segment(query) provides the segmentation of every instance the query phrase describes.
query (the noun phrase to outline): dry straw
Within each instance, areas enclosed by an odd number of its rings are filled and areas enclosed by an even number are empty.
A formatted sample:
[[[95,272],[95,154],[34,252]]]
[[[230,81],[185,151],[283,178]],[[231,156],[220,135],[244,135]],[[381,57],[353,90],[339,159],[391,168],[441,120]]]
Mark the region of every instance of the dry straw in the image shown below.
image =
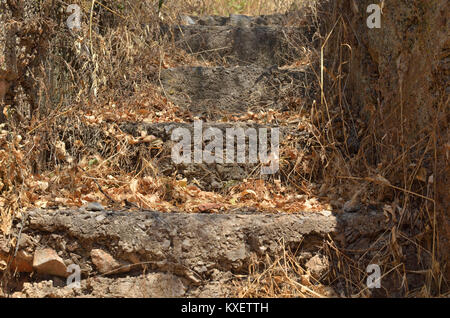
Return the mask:
[[[323,1],[328,7],[314,6],[317,1],[261,0],[241,1],[235,0],[165,1],[158,16],[156,1],[77,1],[86,11],[87,27],[76,34],[65,32],[62,25],[52,28],[46,40],[50,45],[46,56],[31,55],[26,66],[28,79],[36,79],[39,89],[32,97],[39,108],[30,113],[27,98],[28,91],[19,91],[16,101],[15,115],[7,118],[8,134],[1,134],[0,169],[2,198],[0,231],[7,234],[15,216],[19,216],[36,195],[48,196],[44,186],[37,190],[30,184],[33,174],[51,172],[51,180],[67,194],[79,182],[85,183],[87,189],[95,191],[97,187],[122,189],[126,183],[145,175],[156,177],[158,173],[153,162],[146,160],[151,156],[163,160],[162,148],[156,144],[152,147],[132,148],[114,121],[97,123],[104,129],[100,134],[85,120],[99,114],[95,110],[126,114],[131,118],[144,108],[151,108],[155,119],[164,114],[168,120],[190,119],[157,90],[161,69],[181,65],[213,65],[223,61],[205,61],[186,54],[158,32],[160,23],[175,23],[182,14],[267,14],[307,8],[311,24],[321,24],[311,49],[298,64],[311,66],[315,73],[314,85],[320,89],[320,102],[295,110],[307,119],[297,124],[307,127],[312,136],[307,142],[293,138],[285,142],[281,151],[281,175],[295,191],[314,196],[327,192],[342,198],[363,188],[367,190],[360,199],[367,204],[385,203],[385,215],[395,225],[372,239],[364,248],[343,248],[331,238],[323,243],[321,253],[331,261],[330,271],[321,279],[314,278],[306,271],[299,251],[284,247],[284,253],[256,260],[245,277],[234,277],[236,295],[240,297],[306,297],[343,296],[366,297],[372,295],[365,283],[367,264],[377,263],[383,270],[383,280],[391,282],[382,292],[382,296],[438,296],[448,289],[438,251],[439,232],[437,228],[436,185],[426,174],[424,179],[421,167],[427,165],[435,178],[440,172],[438,158],[439,114],[448,108],[448,101],[443,97],[436,106],[436,116],[421,138],[408,143],[404,121],[407,111],[403,102],[398,126],[402,128],[401,144],[395,150],[379,131],[393,116],[382,116],[374,105],[366,104],[358,113],[350,103],[351,97],[365,91],[365,87],[350,87],[351,82],[362,82],[360,65],[363,57],[352,23],[348,18],[352,7],[338,5],[336,1]],[[158,176],[149,186],[148,193],[177,201],[181,198],[172,179]],[[38,26],[47,25],[49,18],[63,22],[65,15],[51,16],[55,11],[42,4],[42,15],[31,16]],[[75,161],[88,170],[96,159],[101,164],[87,175],[72,165]],[[292,153],[305,143],[312,145],[310,153]],[[303,39],[287,37],[289,45],[301,47]],[[290,163],[288,156],[305,157],[306,166],[300,162]],[[322,191],[313,187],[313,183],[323,183]],[[299,17],[293,14],[291,24],[299,23]],[[35,43],[29,40],[23,44],[31,49]],[[330,290],[327,285],[338,287],[338,292]],[[290,96],[294,105],[299,96]],[[100,143],[102,151],[94,151]],[[95,89],[98,98],[92,96]]]

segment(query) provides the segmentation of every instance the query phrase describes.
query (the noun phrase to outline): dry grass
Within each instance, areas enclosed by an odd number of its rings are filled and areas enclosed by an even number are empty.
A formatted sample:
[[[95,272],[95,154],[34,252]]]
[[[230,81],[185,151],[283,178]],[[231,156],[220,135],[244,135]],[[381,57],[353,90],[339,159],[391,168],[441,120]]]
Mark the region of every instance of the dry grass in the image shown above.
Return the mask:
[[[231,14],[262,15],[283,12],[300,7],[307,1],[303,0],[272,0],[274,1],[265,0],[190,0],[180,2],[178,1],[166,1],[163,6],[163,12],[165,8],[168,11],[175,11],[197,15],[216,15],[227,16]]]
[[[328,11],[313,11],[322,22],[321,49],[310,52],[307,64],[319,59],[322,53],[322,67],[316,66],[317,83],[322,89],[321,101],[312,105],[305,124],[314,136],[314,147],[307,168],[299,163],[283,166],[282,170],[292,193],[300,192],[311,197],[327,195],[327,201],[338,207],[360,189],[366,189],[360,200],[366,204],[384,204],[385,214],[396,226],[373,239],[369,249],[362,249],[356,245],[344,250],[331,240],[322,249],[333,264],[326,281],[316,282],[304,269],[296,254],[286,249],[285,254],[258,261],[249,269],[249,275],[236,281],[238,297],[317,297],[333,295],[322,284],[338,285],[343,294],[364,297],[371,296],[365,285],[366,265],[378,263],[389,283],[381,296],[440,296],[448,289],[438,251],[439,236],[436,203],[436,182],[430,182],[430,177],[440,175],[438,157],[439,116],[448,106],[448,100],[442,98],[435,106],[432,125],[423,131],[422,137],[407,141],[408,130],[402,121],[395,123],[402,128],[401,143],[394,145],[381,133],[384,122],[395,120],[397,113],[381,114],[375,100],[367,103],[357,111],[353,110],[348,100],[359,91],[366,92],[364,87],[353,87],[351,93],[347,85],[351,74],[365,74],[357,68],[362,57],[354,53],[359,49],[351,32],[352,27],[336,6]],[[150,177],[135,182],[143,171],[125,171],[121,169],[129,163],[126,144],[116,155],[105,158],[90,153],[81,145],[78,151],[79,166],[87,170],[89,175],[78,169],[62,143],[71,129],[60,129],[70,125],[73,129],[105,114],[106,130],[114,127],[114,122],[142,119],[142,112],[153,120],[189,120],[158,91],[159,72],[163,68],[200,62],[178,49],[168,40],[160,37],[156,3],[146,1],[122,4],[110,1],[103,1],[79,33],[71,35],[55,26],[45,39],[51,45],[45,56],[37,57],[30,53],[27,78],[36,80],[39,90],[33,97],[37,108],[33,110],[26,97],[31,93],[25,90],[17,96],[16,107],[4,110],[9,120],[2,125],[0,158],[1,232],[8,232],[13,219],[27,207],[61,198],[72,198],[61,203],[79,205],[83,199],[104,200],[92,178],[96,179],[113,196],[130,198],[129,184],[133,182],[151,198],[159,198],[154,203],[137,198],[135,202],[153,208],[157,206],[163,210],[172,210],[168,202],[157,201],[171,196],[186,201],[191,195],[184,185],[171,179]],[[265,1],[206,0],[202,1],[167,1],[161,10],[164,22],[176,21],[180,14],[268,14],[308,6],[315,1]],[[295,141],[288,141],[282,151],[283,158],[297,157]],[[215,194],[209,199],[226,202],[237,193],[231,192],[220,197]],[[280,195],[280,189],[274,186],[268,190],[267,195]],[[38,26],[49,22],[45,19],[35,17]],[[91,1],[78,1],[83,7],[90,8]],[[153,168],[148,162],[146,168],[150,176]],[[35,43],[31,41],[22,45],[32,48]],[[383,93],[403,95],[401,91]],[[62,15],[50,16],[57,21]],[[209,194],[195,192],[198,197]]]
[[[255,259],[253,264],[249,268],[249,274],[238,277],[233,281],[236,291],[235,297],[246,298],[317,298],[336,297],[338,296],[334,290],[321,282],[319,277],[314,277],[302,264],[301,258],[297,252],[291,250],[285,246],[284,242],[278,242],[284,252],[280,255],[273,256],[265,255],[265,259]]]
[[[382,267],[390,286],[381,293],[385,296],[396,296],[400,289],[407,297],[439,295],[440,291],[448,290],[444,269],[445,255],[437,256],[438,245],[436,176],[440,175],[436,138],[441,132],[437,119],[444,110],[447,101],[440,99],[426,110],[422,108],[421,113],[431,113],[434,117],[431,122],[418,130],[414,127],[420,118],[413,118],[417,100],[407,105],[401,82],[417,83],[417,78],[397,77],[395,66],[378,77],[367,76],[367,70],[376,73],[381,66],[382,51],[375,42],[369,44],[369,52],[365,51],[366,47],[359,45],[361,40],[354,31],[368,32],[360,18],[352,21],[349,17],[353,15],[351,4],[347,3],[331,3],[328,13],[326,39],[322,47],[322,66],[321,71],[324,75],[322,101],[320,109],[321,119],[317,125],[329,133],[323,135],[322,144],[330,145],[328,157],[329,164],[324,173],[328,178],[330,187],[338,187],[354,194],[358,188],[366,189],[361,201],[369,203],[384,202],[386,212],[394,222],[392,229],[373,239],[372,247],[366,251],[358,251],[355,247],[350,250],[341,250],[331,245],[329,251],[336,263],[335,278],[344,277],[347,293],[359,295],[365,290],[364,283],[365,272],[361,271],[367,264],[376,263]],[[351,101],[364,103],[358,107],[352,106]],[[390,106],[380,104],[382,99],[386,103],[393,102]],[[412,40],[419,44],[421,40],[419,36]],[[383,81],[395,84],[383,87]],[[399,44],[392,37],[394,48]],[[399,83],[396,91],[391,90]],[[442,92],[442,87],[434,92]],[[423,46],[419,50],[428,50]],[[378,103],[374,97],[378,94]]]

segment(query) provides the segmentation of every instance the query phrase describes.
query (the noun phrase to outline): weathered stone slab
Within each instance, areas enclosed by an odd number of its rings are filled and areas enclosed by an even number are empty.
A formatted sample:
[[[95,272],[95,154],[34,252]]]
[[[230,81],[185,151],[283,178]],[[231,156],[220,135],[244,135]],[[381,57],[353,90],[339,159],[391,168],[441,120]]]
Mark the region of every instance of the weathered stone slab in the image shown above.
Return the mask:
[[[0,245],[5,255],[13,255],[15,250],[10,238],[24,235],[31,238],[18,248],[19,253],[25,250],[33,254],[44,248],[54,250],[68,267],[73,263],[81,267],[81,289],[64,287],[65,283],[52,276],[36,277],[13,296],[19,297],[177,297],[201,295],[205,297],[226,296],[229,290],[223,289],[230,277],[227,273],[244,274],[254,259],[268,254],[273,256],[283,252],[286,247],[306,256],[300,261],[311,265],[314,260],[308,261],[318,253],[325,240],[332,238],[340,246],[345,248],[357,241],[372,241],[389,227],[384,214],[380,211],[369,210],[359,213],[335,213],[328,211],[313,213],[302,212],[290,214],[247,213],[243,210],[225,214],[205,214],[163,213],[152,211],[87,211],[83,209],[55,210],[37,210],[29,211],[26,219],[16,223],[8,237],[0,234]],[[96,260],[91,257],[100,249],[118,263],[126,264],[128,277],[113,275],[102,277]]]
[[[316,248],[309,243],[334,235],[358,232],[358,237],[371,236],[385,229],[385,217],[382,212],[368,211],[360,213],[304,212],[289,214],[274,214],[237,212],[224,214],[163,213],[152,211],[131,212],[127,211],[100,211],[71,210],[34,210],[29,212],[22,233],[35,238],[22,248],[37,249],[43,245],[56,251],[60,257],[66,260],[73,258],[72,253],[78,254],[78,262],[89,264],[84,271],[93,271],[92,250],[100,248],[120,262],[137,265],[144,262],[155,269],[181,273],[196,273],[200,276],[214,269],[241,272],[246,270],[252,253],[259,255],[266,253],[274,254],[280,251],[280,240],[284,241],[285,246]],[[74,241],[78,244],[69,247]]]
[[[257,64],[260,66],[285,65],[300,59],[304,56],[303,46],[307,46],[307,43],[311,43],[314,31],[308,27],[296,28],[291,27],[286,28],[271,26],[244,26],[240,27],[227,25],[221,26],[181,25],[180,26],[162,27],[163,33],[169,34],[170,38],[174,40],[176,45],[189,53],[197,55],[201,59],[222,64],[242,65]]]
[[[106,298],[164,298],[185,297],[187,288],[183,283],[183,279],[174,275],[162,273],[150,273],[138,276],[118,277],[112,278],[99,276],[90,278],[91,279],[80,281],[80,288],[73,288],[66,286],[55,286],[54,281],[50,280],[46,280],[37,282],[25,283],[21,290],[12,294],[11,298],[86,298]]]
[[[251,162],[249,142],[251,136],[256,137],[257,145],[253,143],[259,153],[260,141],[267,146],[267,155],[272,154],[272,135],[278,129],[280,145],[289,136],[296,141],[294,145],[307,154],[311,148],[313,137],[308,131],[298,129],[295,125],[291,127],[282,127],[243,123],[202,122],[198,132],[194,131],[195,123],[138,123],[130,122],[119,124],[118,128],[122,133],[122,138],[118,139],[109,134],[100,126],[87,126],[76,128],[64,127],[65,133],[63,140],[70,155],[77,158],[76,140],[81,141],[88,153],[84,152],[85,155],[99,155],[104,158],[114,156],[124,161],[123,169],[129,169],[129,171],[140,171],[144,174],[149,173],[153,174],[155,171],[149,169],[147,163],[151,162],[159,174],[167,176],[175,176],[181,179],[185,178],[190,182],[195,179],[197,184],[201,189],[219,191],[223,190],[229,185],[247,178],[266,179],[271,176],[261,174],[261,158],[258,152],[256,162]],[[195,136],[204,136],[207,129],[213,129],[220,132],[222,139],[220,144],[223,146],[222,163],[213,162],[209,164],[203,156],[200,163],[195,162],[195,150],[199,149],[203,153],[212,140],[203,140],[200,144],[195,140]],[[177,130],[189,135],[190,141],[191,161],[187,163],[174,161],[172,154],[174,147],[180,144],[181,140],[175,132]],[[241,130],[245,146],[244,151],[245,163],[238,162],[237,153],[239,149],[237,140],[231,132],[237,132]],[[234,153],[232,163],[227,163],[227,139],[231,140],[231,136],[234,141],[231,149]],[[128,136],[135,139],[134,143],[124,143],[124,139]],[[147,136],[148,142],[146,142],[142,136]],[[267,137],[260,135],[266,131]]]
[[[164,92],[173,102],[182,107],[187,109],[196,116],[212,119],[222,118],[226,113],[239,115],[248,111],[268,110],[269,108],[287,110],[293,107],[300,109],[302,107],[309,108],[317,91],[315,87],[316,80],[313,73],[307,68],[297,70],[272,68],[267,69],[251,66],[238,66],[233,68],[215,67],[210,68],[204,67],[182,67],[167,69],[161,72],[161,79]]]
[[[190,25],[215,26],[223,26],[227,25],[240,26],[260,26],[275,25],[280,26],[285,25],[288,21],[288,14],[278,14],[264,15],[252,16],[235,14],[231,14],[231,15],[227,17],[214,15],[208,16],[182,16],[180,22],[186,25]]]

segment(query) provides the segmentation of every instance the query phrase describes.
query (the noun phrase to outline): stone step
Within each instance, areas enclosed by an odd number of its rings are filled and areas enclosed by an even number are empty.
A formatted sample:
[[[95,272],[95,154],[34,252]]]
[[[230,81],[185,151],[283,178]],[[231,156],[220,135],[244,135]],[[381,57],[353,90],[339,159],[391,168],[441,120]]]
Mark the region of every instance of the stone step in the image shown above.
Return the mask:
[[[124,163],[122,168],[129,171],[142,171],[142,175],[155,174],[154,167],[160,175],[171,176],[181,179],[185,178],[190,182],[194,182],[201,189],[211,191],[222,191],[244,179],[269,179],[273,176],[279,176],[280,163],[277,152],[277,142],[281,144],[288,136],[292,137],[291,142],[307,156],[314,141],[312,134],[293,127],[286,127],[268,126],[246,123],[217,123],[213,122],[205,123],[199,121],[195,123],[137,123],[131,122],[119,124],[115,133],[109,133],[105,127],[87,125],[83,127],[65,127],[61,133],[66,148],[69,155],[78,159],[77,144],[83,143],[83,149],[89,151],[88,155],[99,155],[103,158],[117,157],[120,161]],[[214,139],[206,136],[207,131],[218,137],[217,150],[222,149],[223,153],[216,158],[214,151],[207,152],[211,148],[206,148]],[[186,156],[184,162],[181,158],[184,153],[173,148],[181,145],[182,140],[186,140],[186,150],[191,152],[191,156]],[[260,155],[259,151],[264,152],[260,145],[267,146],[265,154],[273,161],[267,162],[265,157]],[[245,160],[238,160],[237,152],[244,154]],[[229,147],[231,151],[227,153],[227,140],[232,140]],[[241,138],[236,146],[235,132]],[[197,136],[204,137],[203,142],[198,141]],[[211,154],[212,158],[208,159],[205,154]],[[227,157],[230,153],[230,160],[227,164]],[[153,167],[148,166],[148,162],[152,163]],[[286,166],[290,162],[282,162]],[[119,137],[112,137],[120,133]],[[200,155],[196,160],[196,153]],[[55,149],[50,151],[55,154]]]
[[[226,214],[207,214],[161,213],[153,211],[116,211],[112,210],[92,211],[80,209],[63,210],[30,210],[22,220],[16,219],[9,235],[0,234],[0,260],[14,272],[38,272],[27,276],[30,282],[25,285],[19,284],[17,290],[24,297],[72,297],[76,296],[119,297],[187,297],[201,294],[209,297],[226,296],[225,290],[215,294],[206,294],[206,290],[223,279],[226,272],[246,276],[250,265],[268,255],[272,257],[283,254],[287,248],[296,252],[301,266],[308,270],[318,279],[329,271],[331,262],[322,251],[325,242],[331,240],[339,249],[361,250],[369,261],[375,252],[370,250],[372,239],[390,228],[382,211],[372,210],[362,213],[335,213],[331,211],[284,214],[250,213],[244,210]],[[81,288],[64,287],[68,268],[75,265],[79,269]],[[43,284],[49,279],[55,282],[65,279],[63,284]],[[11,244],[11,237],[17,237],[17,244]],[[222,281],[221,287],[228,286]]]
[[[316,86],[317,81],[314,74],[309,67],[298,69],[263,68],[254,66],[238,66],[230,68],[218,67],[187,67],[168,68],[161,72],[161,81],[164,94],[172,101],[180,107],[189,111],[195,116],[211,119],[217,119],[232,114],[238,115],[250,111],[255,111],[271,109],[288,110],[298,110],[302,108],[308,108],[312,103],[318,91]]]
[[[315,31],[306,26],[302,27],[256,26],[244,26],[240,27],[231,25],[214,26],[194,25],[182,25],[178,26],[164,26],[160,29],[167,34],[175,41],[175,45],[185,50],[189,53],[197,55],[199,59],[220,64],[226,63],[232,65],[242,65],[257,64],[261,66],[282,65],[292,64],[291,63],[304,57],[305,52],[303,46],[309,46]]]
[[[186,25],[216,26],[222,26],[229,25],[242,27],[275,25],[280,26],[286,25],[288,21],[288,14],[276,14],[266,15],[252,16],[235,14],[231,14],[227,17],[214,15],[210,16],[195,16],[189,15],[181,16],[180,19],[181,24]]]

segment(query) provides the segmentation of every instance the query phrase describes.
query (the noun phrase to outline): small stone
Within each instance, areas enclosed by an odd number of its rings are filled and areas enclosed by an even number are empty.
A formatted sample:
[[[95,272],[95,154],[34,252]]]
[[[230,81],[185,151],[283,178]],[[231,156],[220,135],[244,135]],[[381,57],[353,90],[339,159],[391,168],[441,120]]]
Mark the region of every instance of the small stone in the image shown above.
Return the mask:
[[[67,268],[62,258],[58,256],[58,254],[53,249],[47,248],[48,249],[37,250],[34,255],[33,262],[33,267],[38,273],[58,276],[61,277],[66,277],[70,274],[67,272]]]
[[[32,253],[28,253],[27,251],[21,250],[19,250],[16,256],[15,263],[17,267],[17,271],[22,272],[32,272],[33,257]]]
[[[33,261],[33,255],[24,250],[19,250],[17,253],[15,258],[11,259],[10,253],[5,253],[0,250],[0,272],[6,269],[9,262],[10,269],[17,272],[29,272],[27,273],[33,272],[33,267],[32,265]]]
[[[106,217],[104,215],[100,215],[98,216],[94,219],[98,222],[99,222],[103,221]]]
[[[311,273],[311,275],[317,279],[319,279],[328,271],[329,267],[329,263],[328,259],[324,256],[320,255],[314,255],[305,265],[306,269]]]
[[[86,204],[84,208],[88,211],[104,211],[105,209],[102,204],[101,204],[97,202],[88,202],[90,203]]]
[[[122,273],[130,270],[130,266],[125,266],[121,268],[122,264],[121,264],[116,260],[108,253],[100,249],[93,249],[91,252],[91,258],[93,263],[101,274],[114,274],[118,272]]]
[[[195,21],[189,16],[182,16],[181,19],[182,19],[182,23],[186,25],[195,25]]]

